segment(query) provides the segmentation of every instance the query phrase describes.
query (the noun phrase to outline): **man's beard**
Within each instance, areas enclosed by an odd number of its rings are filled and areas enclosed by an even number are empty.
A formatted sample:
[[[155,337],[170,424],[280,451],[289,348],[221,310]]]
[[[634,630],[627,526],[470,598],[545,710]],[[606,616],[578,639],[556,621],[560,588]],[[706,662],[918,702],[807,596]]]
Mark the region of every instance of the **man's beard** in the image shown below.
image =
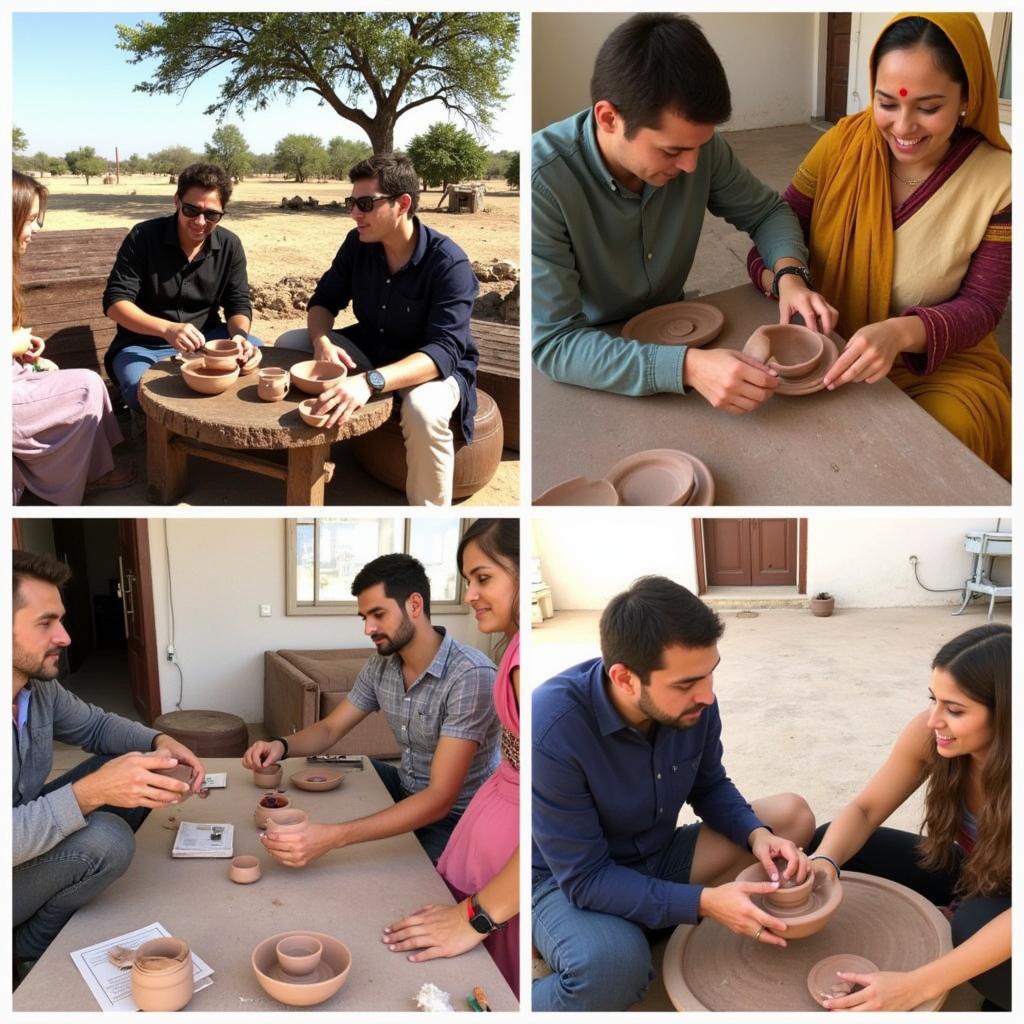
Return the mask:
[[[413,638],[415,633],[415,627],[407,614],[403,613],[403,618],[393,635],[389,635],[386,642],[382,645],[377,647],[377,653],[383,656],[389,656],[401,651]]]
[[[684,720],[684,716],[670,716],[657,706],[649,696],[648,687],[642,686],[637,704],[637,708],[653,721],[661,725],[678,730],[684,730],[694,727],[700,720],[701,715],[695,715],[689,720]],[[691,715],[695,712],[701,710],[700,705],[694,705],[683,715]]]
[[[59,655],[62,648],[54,648],[47,651],[42,658],[36,660],[35,655],[29,653],[15,643],[13,649],[13,668],[23,673],[28,679],[54,679],[60,674],[60,657],[50,666],[46,660],[52,655]]]

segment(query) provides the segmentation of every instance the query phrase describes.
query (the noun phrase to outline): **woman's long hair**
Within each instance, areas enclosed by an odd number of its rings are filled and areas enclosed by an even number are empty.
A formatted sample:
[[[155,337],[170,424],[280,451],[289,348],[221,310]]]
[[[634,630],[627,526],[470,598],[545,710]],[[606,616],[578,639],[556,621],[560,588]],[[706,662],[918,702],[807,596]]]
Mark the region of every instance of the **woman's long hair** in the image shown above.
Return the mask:
[[[520,530],[519,520],[515,518],[477,519],[467,529],[460,542],[457,552],[457,562],[460,573],[464,574],[462,569],[464,552],[470,542],[475,542],[486,556],[504,568],[512,576],[515,586],[512,609],[513,623],[515,631],[519,630]]]
[[[48,189],[31,177],[16,171],[12,171],[12,195],[13,199],[12,228],[13,233],[12,248],[13,252],[12,259],[13,276],[12,285],[12,328],[17,329],[22,326],[24,307],[20,284],[20,252],[19,240],[21,233],[30,217],[33,200],[38,195],[40,207],[40,217],[44,214]]]
[[[982,768],[981,785],[984,797],[978,818],[977,840],[971,853],[964,859],[955,891],[961,898],[1009,893],[1011,877],[1011,627],[993,623],[974,628],[949,641],[937,654],[931,667],[945,670],[965,695],[988,708],[992,739]],[[959,834],[966,803],[971,757],[942,758],[933,747],[928,768],[920,862],[925,869],[950,871],[955,865],[954,842]]]

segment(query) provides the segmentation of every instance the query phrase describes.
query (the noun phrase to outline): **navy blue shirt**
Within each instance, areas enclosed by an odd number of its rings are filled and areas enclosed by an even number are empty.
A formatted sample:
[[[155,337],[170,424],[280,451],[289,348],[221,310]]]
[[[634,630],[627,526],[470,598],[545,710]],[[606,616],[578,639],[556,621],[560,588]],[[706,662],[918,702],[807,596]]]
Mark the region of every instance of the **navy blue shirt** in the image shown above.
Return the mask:
[[[466,441],[472,440],[476,403],[476,373],[480,355],[470,333],[470,318],[479,286],[466,254],[450,239],[413,218],[416,234],[415,250],[407,264],[394,273],[389,272],[382,243],[361,243],[357,230],[351,230],[308,302],[308,307],[320,306],[336,315],[351,302],[358,323],[343,330],[375,366],[385,365],[422,351],[437,365],[440,379],[455,377],[460,390],[460,420]]]
[[[706,708],[695,726],[680,730],[653,724],[646,735],[628,724],[611,703],[600,658],[567,669],[533,693],[533,875],[535,883],[552,874],[572,906],[619,916],[652,929],[698,922],[701,885],[682,884],[652,877],[660,855],[672,840],[682,803],[689,803],[703,822],[744,848],[750,833],[762,824],[723,770],[721,725],[717,702]]]

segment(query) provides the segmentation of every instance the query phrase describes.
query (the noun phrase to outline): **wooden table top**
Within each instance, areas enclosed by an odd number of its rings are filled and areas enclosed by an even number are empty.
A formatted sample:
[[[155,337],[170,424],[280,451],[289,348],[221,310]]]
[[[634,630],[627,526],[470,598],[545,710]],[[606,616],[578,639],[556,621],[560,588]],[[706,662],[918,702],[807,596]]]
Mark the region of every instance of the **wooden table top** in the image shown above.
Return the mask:
[[[69,957],[72,951],[158,921],[214,968],[214,984],[196,994],[185,1010],[259,1012],[291,1009],[269,997],[257,983],[249,959],[257,942],[279,932],[306,929],[334,935],[348,946],[354,958],[350,976],[337,994],[311,1010],[358,1011],[416,1011],[415,997],[423,983],[432,982],[450,994],[454,1006],[466,1010],[465,995],[479,984],[495,1010],[517,1010],[517,1001],[483,946],[460,956],[414,964],[379,941],[382,928],[428,902],[450,904],[453,897],[412,833],[333,851],[301,870],[279,866],[262,847],[251,815],[262,793],[237,758],[205,759],[208,772],[228,771],[228,789],[213,790],[206,801],[193,797],[176,812],[153,811],[136,835],[136,852],[130,869],[94,901],[76,912],[14,994],[15,1011],[97,1011],[97,1003]],[[287,784],[288,775],[307,766],[301,758],[285,762],[285,790],[295,806],[307,811],[312,821],[331,822],[363,816],[391,805],[391,797],[366,758],[363,770],[346,770],[342,787],[326,793],[303,792]],[[237,885],[227,878],[229,859],[171,859],[175,831],[162,827],[173,812],[185,821],[235,824],[234,853],[260,856],[264,876],[254,885]]]
[[[628,397],[557,383],[533,370],[533,496],[575,475],[599,479],[619,459],[642,450],[664,448],[685,450],[707,463],[716,481],[716,505],[1009,505],[1010,486],[887,379],[874,385],[854,384],[801,397],[775,395],[754,412],[737,417],[714,409],[699,394]],[[741,348],[756,326],[777,320],[777,306],[748,284],[699,298],[723,310],[726,320],[722,334],[707,347]]]
[[[169,358],[158,363],[143,375],[139,392],[140,402],[146,415],[174,433],[190,437],[208,444],[235,449],[280,449],[320,445],[367,433],[382,425],[392,412],[393,399],[390,394],[371,400],[343,425],[328,429],[308,427],[299,417],[298,404],[310,396],[293,385],[282,402],[266,402],[258,397],[258,371],[242,376],[221,395],[204,395],[191,390],[180,376],[180,363]],[[261,367],[289,367],[312,358],[308,353],[263,346]]]

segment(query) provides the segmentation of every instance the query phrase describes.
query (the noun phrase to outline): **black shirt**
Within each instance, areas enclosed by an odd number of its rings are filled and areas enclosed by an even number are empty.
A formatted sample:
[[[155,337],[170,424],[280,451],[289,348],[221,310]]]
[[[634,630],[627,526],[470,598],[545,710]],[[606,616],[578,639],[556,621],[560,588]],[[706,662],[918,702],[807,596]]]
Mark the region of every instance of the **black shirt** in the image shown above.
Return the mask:
[[[244,251],[239,237],[219,225],[206,240],[197,256],[190,262],[183,251],[178,238],[175,214],[139,223],[127,235],[120,248],[103,296],[104,313],[117,301],[129,300],[149,315],[179,323],[191,323],[202,330],[220,323],[219,308],[223,307],[225,320],[236,314],[252,315]],[[119,326],[105,358],[108,374],[113,355],[130,344],[155,348],[167,344],[162,338],[138,334]]]
[[[480,356],[470,333],[470,317],[479,286],[466,255],[451,239],[421,223],[415,216],[416,246],[408,263],[394,273],[389,272],[382,243],[361,243],[357,230],[351,230],[307,304],[325,308],[335,315],[351,301],[358,323],[343,330],[375,366],[386,365],[419,351],[429,356],[438,368],[440,379],[454,377],[460,389],[460,421],[466,441],[471,441],[476,410],[476,371]]]

